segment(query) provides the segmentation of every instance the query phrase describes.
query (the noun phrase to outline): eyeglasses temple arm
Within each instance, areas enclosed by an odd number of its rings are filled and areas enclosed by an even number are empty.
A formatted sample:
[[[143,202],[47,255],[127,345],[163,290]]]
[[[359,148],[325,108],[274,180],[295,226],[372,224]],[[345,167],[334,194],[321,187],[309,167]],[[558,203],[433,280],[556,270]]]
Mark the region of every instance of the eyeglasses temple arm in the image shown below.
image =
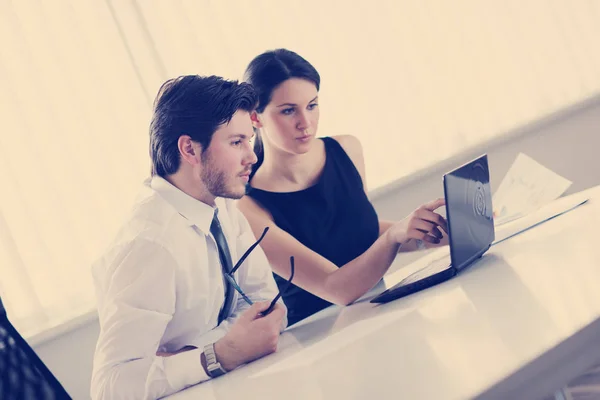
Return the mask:
[[[262,234],[258,240],[251,246],[248,249],[243,255],[229,273],[232,275],[238,270],[245,260],[254,249],[255,247],[259,245],[259,244],[265,236],[269,229],[269,227],[265,227],[265,228]]]
[[[263,316],[268,315],[272,310],[277,302],[289,287],[291,283],[294,276],[295,269],[294,262],[294,258],[292,255],[290,258],[291,274],[290,278],[287,281],[285,287],[282,288],[266,310],[261,313]]]

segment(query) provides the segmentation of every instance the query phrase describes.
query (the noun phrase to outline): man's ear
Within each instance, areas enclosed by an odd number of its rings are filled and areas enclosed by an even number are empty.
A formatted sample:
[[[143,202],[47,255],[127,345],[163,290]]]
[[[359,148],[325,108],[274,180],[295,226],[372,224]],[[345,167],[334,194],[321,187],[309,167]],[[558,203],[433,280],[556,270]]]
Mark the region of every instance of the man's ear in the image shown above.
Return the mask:
[[[178,140],[177,145],[183,162],[186,162],[191,165],[195,165],[200,164],[201,160],[201,146],[197,143],[192,140],[190,136],[186,135],[181,135]]]
[[[256,111],[252,111],[250,114],[250,117],[254,128],[262,128],[262,122],[260,121],[260,117],[258,113]]]

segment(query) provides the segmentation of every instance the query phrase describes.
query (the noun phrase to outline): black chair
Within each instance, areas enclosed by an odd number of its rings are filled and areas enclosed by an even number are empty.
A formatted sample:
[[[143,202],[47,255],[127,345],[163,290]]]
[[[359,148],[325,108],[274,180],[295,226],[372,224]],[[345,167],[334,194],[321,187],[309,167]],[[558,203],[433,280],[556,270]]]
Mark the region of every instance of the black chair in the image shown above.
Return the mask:
[[[62,400],[71,398],[62,386],[33,350],[15,329],[9,321],[3,305],[0,298],[0,399],[5,400]]]

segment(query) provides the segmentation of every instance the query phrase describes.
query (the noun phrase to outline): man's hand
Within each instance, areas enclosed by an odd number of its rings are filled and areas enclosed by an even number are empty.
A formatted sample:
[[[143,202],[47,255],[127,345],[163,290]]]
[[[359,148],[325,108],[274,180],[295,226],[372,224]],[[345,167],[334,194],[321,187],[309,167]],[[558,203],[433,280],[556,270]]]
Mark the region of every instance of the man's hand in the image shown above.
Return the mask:
[[[232,325],[229,331],[223,338],[216,342],[214,347],[217,358],[224,369],[228,371],[232,370],[243,364],[272,353],[276,351],[280,333],[281,326],[285,315],[285,309],[281,304],[277,303],[270,313],[264,317],[260,313],[269,307],[270,302],[258,302],[242,313],[238,320]]]

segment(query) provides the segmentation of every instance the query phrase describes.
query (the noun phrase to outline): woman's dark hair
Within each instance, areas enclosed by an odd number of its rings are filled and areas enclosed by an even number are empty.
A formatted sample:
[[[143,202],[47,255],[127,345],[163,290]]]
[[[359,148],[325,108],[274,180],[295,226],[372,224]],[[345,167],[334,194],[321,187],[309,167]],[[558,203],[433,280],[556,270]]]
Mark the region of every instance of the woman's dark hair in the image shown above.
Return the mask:
[[[183,135],[189,135],[192,140],[200,144],[204,153],[210,145],[213,134],[221,125],[229,122],[237,110],[251,112],[257,104],[257,95],[250,84],[226,80],[218,76],[203,77],[196,75],[188,75],[168,80],[161,86],[154,103],[153,117],[150,126],[150,154],[152,165],[152,175],[158,175],[164,177],[175,173],[180,167],[180,156],[178,146],[179,137]]]
[[[285,49],[277,49],[262,53],[252,60],[245,71],[244,80],[253,86],[258,96],[258,103],[255,111],[262,113],[271,100],[273,91],[282,83],[291,78],[299,78],[307,80],[315,84],[318,92],[320,85],[320,76],[316,69],[306,60],[295,52]],[[257,134],[255,141],[254,150],[258,158],[257,162],[253,167],[251,178],[263,162],[264,157],[261,138]]]

